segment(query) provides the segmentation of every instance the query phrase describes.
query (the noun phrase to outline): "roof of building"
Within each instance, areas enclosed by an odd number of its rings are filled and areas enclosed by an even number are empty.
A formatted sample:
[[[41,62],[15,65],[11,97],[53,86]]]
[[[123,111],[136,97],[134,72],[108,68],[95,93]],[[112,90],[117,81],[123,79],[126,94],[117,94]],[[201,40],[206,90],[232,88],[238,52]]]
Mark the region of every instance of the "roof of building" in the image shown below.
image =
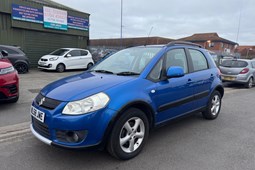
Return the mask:
[[[62,9],[74,11],[79,12],[86,13],[84,12],[80,11],[69,7],[53,1],[54,0],[26,0],[24,1],[39,3],[37,4],[47,5],[51,7],[54,7]],[[85,14],[87,14],[90,15],[87,13]]]
[[[236,45],[237,43],[223,38],[221,37],[216,33],[198,33],[194,34],[192,36],[186,37],[185,37],[178,40],[184,41],[199,42],[205,42],[209,40],[211,41],[222,42],[230,44]]]
[[[127,47],[132,46],[146,45],[159,44],[167,44],[172,41],[174,40],[172,39],[160,37],[136,37],[134,38],[125,38],[121,39],[119,38],[101,39],[91,39],[90,41],[90,45],[93,46],[120,46],[120,44]]]

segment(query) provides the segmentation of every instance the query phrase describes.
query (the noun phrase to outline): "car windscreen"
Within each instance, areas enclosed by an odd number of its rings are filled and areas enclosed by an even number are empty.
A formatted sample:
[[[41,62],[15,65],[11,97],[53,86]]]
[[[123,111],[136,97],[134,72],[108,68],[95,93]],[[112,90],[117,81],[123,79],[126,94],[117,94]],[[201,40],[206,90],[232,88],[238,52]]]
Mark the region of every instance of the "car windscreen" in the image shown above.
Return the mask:
[[[130,74],[128,75],[135,74],[140,74],[147,65],[151,60],[161,49],[160,47],[132,47],[134,48],[130,48],[122,50],[116,53],[105,59],[93,68],[91,71],[102,71],[115,74]]]
[[[240,68],[247,67],[248,63],[246,61],[234,60],[223,60],[221,64],[221,66],[226,67],[236,68]]]
[[[56,50],[49,54],[51,55],[62,56],[63,55],[68,51],[70,50],[64,49],[59,49],[57,50]]]

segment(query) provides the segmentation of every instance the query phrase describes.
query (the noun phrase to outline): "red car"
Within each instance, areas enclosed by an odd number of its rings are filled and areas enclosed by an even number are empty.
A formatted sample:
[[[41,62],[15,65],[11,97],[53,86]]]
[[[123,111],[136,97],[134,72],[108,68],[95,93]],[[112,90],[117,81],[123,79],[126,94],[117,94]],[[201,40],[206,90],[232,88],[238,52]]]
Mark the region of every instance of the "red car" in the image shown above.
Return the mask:
[[[1,53],[0,56],[0,102],[4,101],[11,102],[17,102],[19,97],[19,80],[17,71],[14,68],[11,63],[10,64],[8,60],[2,58]]]

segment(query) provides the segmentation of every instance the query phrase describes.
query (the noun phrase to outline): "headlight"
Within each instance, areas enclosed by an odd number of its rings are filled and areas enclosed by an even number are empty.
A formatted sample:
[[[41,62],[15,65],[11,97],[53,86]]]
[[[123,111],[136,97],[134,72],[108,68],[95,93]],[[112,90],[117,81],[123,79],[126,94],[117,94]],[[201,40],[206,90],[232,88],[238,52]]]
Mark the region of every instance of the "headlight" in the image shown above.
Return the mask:
[[[53,58],[49,58],[49,61],[55,61],[60,57],[51,57]]]
[[[84,99],[78,101],[70,102],[66,105],[62,113],[65,114],[72,115],[76,115],[85,114],[94,111],[98,110],[105,107],[108,103],[110,99],[105,93],[99,92],[101,93],[96,94]]]
[[[0,69],[0,75],[7,74],[15,71],[14,67],[12,65],[11,67]]]

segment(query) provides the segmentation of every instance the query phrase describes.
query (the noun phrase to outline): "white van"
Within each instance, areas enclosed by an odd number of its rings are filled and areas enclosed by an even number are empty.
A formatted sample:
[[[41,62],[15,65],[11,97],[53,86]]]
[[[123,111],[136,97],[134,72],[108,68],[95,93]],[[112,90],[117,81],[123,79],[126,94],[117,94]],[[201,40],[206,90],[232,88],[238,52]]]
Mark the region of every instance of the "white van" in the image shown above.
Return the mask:
[[[75,48],[60,48],[62,49],[58,49],[47,55],[43,56],[42,56],[38,62],[38,68],[40,69],[51,70],[55,70],[59,72],[64,72],[65,70],[72,69],[81,69],[90,68],[94,63],[92,57],[92,56],[88,50]]]

